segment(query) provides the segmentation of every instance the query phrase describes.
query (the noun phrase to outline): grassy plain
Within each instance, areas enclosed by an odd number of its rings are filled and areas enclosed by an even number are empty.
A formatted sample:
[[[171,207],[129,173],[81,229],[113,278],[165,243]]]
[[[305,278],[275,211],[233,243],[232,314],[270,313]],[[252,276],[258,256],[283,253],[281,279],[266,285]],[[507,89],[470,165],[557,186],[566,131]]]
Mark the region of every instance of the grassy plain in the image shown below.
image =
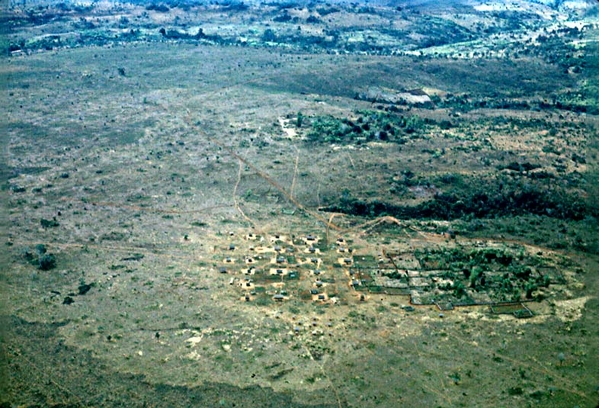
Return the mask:
[[[14,34],[32,40],[2,61],[3,139],[3,197],[7,197],[2,280],[6,390],[0,400],[5,406],[270,406],[593,407],[599,402],[598,257],[596,190],[597,119],[590,96],[572,98],[592,83],[594,62],[583,52],[574,60],[548,61],[541,43],[531,43],[527,57],[510,54],[522,44],[498,42],[498,35],[487,39],[486,55],[461,56],[462,36],[453,54],[426,52],[433,44],[420,37],[415,50],[401,42],[373,47],[344,42],[341,53],[282,37],[298,23],[273,23],[275,38],[264,38],[260,18],[285,15],[284,10],[212,11],[230,26],[205,27],[206,35],[220,34],[219,39],[173,39],[157,33],[162,25],[182,32],[191,13],[152,11],[133,6],[126,11],[130,27],[148,30],[147,38],[89,41],[72,48],[55,44],[38,52],[39,30],[84,23],[77,14],[48,27],[23,25]],[[354,261],[383,258],[387,251],[400,250],[411,254],[422,248],[518,247],[529,256],[554,262],[566,279],[536,290],[530,319],[493,314],[486,304],[440,312],[436,305],[409,306],[410,296],[368,291],[364,300],[348,283],[349,269],[334,264],[337,238],[346,239]],[[264,238],[263,246],[275,253],[273,235],[295,236],[294,252],[286,261],[301,274],[297,283],[271,282],[258,275],[250,302],[236,284],[245,282],[240,265],[252,252],[248,232]],[[355,21],[329,14],[331,21],[348,39],[384,18],[415,25],[415,16],[388,9],[345,10]],[[316,302],[308,294],[316,280],[298,260],[308,248],[296,240],[309,234],[319,236],[328,293],[338,301]],[[372,87],[395,93],[426,89],[431,104],[390,103],[355,97]],[[104,39],[111,18],[87,13]],[[496,20],[470,12],[482,24],[478,36]],[[310,13],[301,8],[287,11],[303,23]],[[256,44],[239,45],[234,40],[256,33]],[[41,267],[40,258],[53,253],[55,267]],[[587,27],[582,37],[596,42],[592,27]],[[240,33],[239,27],[251,27],[252,20],[261,30]],[[285,291],[286,299],[279,303],[271,295]],[[388,50],[416,51],[425,44],[423,55]],[[511,52],[496,52],[499,43]]]

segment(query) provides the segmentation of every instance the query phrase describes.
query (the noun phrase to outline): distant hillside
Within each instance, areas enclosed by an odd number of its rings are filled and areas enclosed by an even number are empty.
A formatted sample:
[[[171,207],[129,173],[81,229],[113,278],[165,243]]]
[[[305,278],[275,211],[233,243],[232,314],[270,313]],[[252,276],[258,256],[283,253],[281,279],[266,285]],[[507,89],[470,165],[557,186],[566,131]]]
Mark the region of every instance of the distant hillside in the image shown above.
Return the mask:
[[[502,0],[402,0],[327,0],[327,4],[364,4],[375,7],[379,6],[424,11],[452,10],[456,11],[475,8],[482,6],[500,9],[506,8],[511,9],[526,8],[533,5],[541,5],[556,10],[565,10],[580,9],[584,10],[599,9],[599,3],[595,0],[513,0],[508,3]],[[44,6],[70,5],[87,6],[100,3],[166,4],[217,4],[234,7],[241,6],[284,5],[290,8],[299,7],[314,6],[314,0],[190,0],[0,0],[0,8]]]
[[[432,0],[381,0],[377,3],[395,7],[407,7],[427,9],[432,9],[430,10],[445,8],[469,6],[474,6],[484,4],[501,4],[506,2],[499,0],[446,0],[442,1]],[[593,7],[599,7],[599,3],[594,0],[514,0],[509,2],[509,5],[513,7],[518,5],[535,4],[541,4],[556,10],[561,9],[574,9],[579,8],[583,9]]]

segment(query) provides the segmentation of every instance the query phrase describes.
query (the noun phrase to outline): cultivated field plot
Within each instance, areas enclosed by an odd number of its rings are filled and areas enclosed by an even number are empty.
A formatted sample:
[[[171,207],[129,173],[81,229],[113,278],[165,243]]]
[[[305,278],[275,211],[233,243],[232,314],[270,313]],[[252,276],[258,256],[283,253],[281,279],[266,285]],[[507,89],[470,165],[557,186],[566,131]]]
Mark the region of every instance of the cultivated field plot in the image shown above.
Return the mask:
[[[384,250],[375,263],[373,256],[356,256],[357,260],[349,272],[355,279],[351,282],[356,289],[379,293],[402,295],[410,295],[410,303],[417,305],[432,305],[441,303],[452,306],[467,306],[484,305],[508,302],[531,301],[535,296],[543,298],[543,288],[547,288],[552,284],[565,284],[567,280],[565,274],[573,277],[572,273],[559,273],[572,268],[570,261],[531,254],[525,247],[518,245],[506,246],[500,243],[486,242],[471,242],[456,244],[446,243],[441,248],[436,244],[431,245],[424,241],[417,241],[412,243],[419,246],[413,253]]]

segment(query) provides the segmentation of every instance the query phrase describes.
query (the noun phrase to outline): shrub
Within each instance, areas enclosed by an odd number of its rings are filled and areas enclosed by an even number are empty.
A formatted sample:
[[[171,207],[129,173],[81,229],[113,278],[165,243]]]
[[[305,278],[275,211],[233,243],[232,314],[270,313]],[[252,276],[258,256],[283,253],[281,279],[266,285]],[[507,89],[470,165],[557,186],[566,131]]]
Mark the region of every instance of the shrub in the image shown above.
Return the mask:
[[[44,228],[58,227],[60,224],[54,219],[50,220],[44,219],[42,218],[40,221],[41,226]]]
[[[50,270],[56,267],[56,259],[55,255],[46,253],[39,257],[39,264],[38,268],[41,270],[45,271]]]

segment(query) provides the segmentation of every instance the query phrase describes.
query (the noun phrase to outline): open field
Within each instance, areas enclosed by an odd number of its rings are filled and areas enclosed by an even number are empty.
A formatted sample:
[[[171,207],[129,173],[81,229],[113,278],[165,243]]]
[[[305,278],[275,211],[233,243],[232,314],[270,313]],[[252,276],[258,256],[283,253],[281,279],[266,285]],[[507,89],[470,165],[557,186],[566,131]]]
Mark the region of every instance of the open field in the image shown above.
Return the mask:
[[[590,18],[573,13],[561,23],[526,17],[520,26],[482,11],[462,10],[463,18],[440,8],[433,17],[395,8],[320,10],[271,6],[239,10],[170,8],[160,11],[132,5],[115,10],[63,10],[61,18],[21,11],[9,18],[13,26],[0,71],[5,114],[0,122],[3,152],[2,289],[3,406],[218,406],[595,407],[599,402],[599,299],[599,251],[597,191],[597,53],[598,25]],[[398,31],[446,31],[451,21],[459,25],[441,45],[419,35],[407,40]],[[369,49],[362,35],[381,21],[392,21],[387,33],[372,33]],[[129,38],[114,36],[116,31],[138,33]],[[313,40],[309,27],[326,39]]]

